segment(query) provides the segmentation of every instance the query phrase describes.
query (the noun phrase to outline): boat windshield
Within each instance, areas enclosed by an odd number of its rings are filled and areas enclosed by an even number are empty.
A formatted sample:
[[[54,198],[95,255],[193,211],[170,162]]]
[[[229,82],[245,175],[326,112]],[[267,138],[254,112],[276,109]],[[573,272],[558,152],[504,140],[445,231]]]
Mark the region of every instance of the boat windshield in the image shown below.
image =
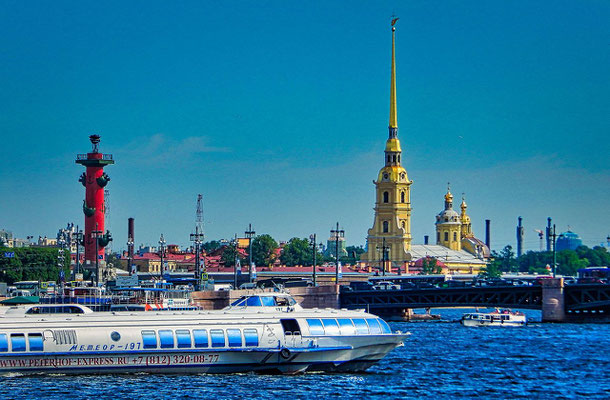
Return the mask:
[[[292,297],[278,296],[242,296],[237,300],[230,304],[234,307],[281,307],[292,306],[296,304],[296,301]]]

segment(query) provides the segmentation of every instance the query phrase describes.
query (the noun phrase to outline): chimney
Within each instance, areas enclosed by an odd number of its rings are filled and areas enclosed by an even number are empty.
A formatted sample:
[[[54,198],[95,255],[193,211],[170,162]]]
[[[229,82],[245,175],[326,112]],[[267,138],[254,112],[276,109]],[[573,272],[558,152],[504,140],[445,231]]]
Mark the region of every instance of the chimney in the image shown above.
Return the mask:
[[[429,237],[430,236],[426,235],[424,237],[424,245],[428,245],[429,243]]]
[[[485,221],[485,227],[486,225],[485,232],[485,243],[487,247],[491,250],[490,239],[490,221],[491,220],[487,219]]]
[[[522,250],[523,243],[524,229],[522,225],[522,218],[520,215],[518,218],[518,225],[516,230],[517,240],[517,257],[520,257],[523,253],[523,248]]]

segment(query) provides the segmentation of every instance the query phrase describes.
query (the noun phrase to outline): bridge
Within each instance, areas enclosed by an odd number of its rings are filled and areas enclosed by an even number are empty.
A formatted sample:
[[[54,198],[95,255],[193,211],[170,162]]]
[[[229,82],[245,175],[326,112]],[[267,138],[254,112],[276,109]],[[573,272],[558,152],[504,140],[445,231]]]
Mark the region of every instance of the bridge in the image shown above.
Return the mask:
[[[563,285],[563,279],[549,279],[540,286],[509,286],[419,289],[343,291],[340,295],[340,304],[342,308],[357,309],[366,309],[373,313],[381,315],[403,315],[408,308],[490,307],[538,309],[543,310],[543,321],[566,322],[584,320],[608,320],[610,316],[610,285]]]

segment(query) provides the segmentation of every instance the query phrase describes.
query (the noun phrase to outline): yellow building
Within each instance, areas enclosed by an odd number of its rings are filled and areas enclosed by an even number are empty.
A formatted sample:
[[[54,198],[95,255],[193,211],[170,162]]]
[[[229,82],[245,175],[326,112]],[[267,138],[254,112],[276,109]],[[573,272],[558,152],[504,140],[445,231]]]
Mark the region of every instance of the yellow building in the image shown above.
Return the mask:
[[[373,227],[368,230],[366,253],[360,258],[368,267],[379,268],[383,265],[385,270],[396,272],[399,267],[404,272],[409,272],[409,266],[413,267],[417,259],[434,257],[443,264],[443,273],[460,273],[477,274],[486,264],[485,257],[489,255],[489,249],[473,235],[470,218],[466,213],[466,202],[462,201],[462,213],[458,214],[453,208],[453,196],[449,189],[445,197],[445,208],[436,218],[437,245],[412,245],[411,228],[411,210],[410,190],[412,182],[408,178],[406,170],[401,164],[402,151],[398,135],[396,96],[395,30],[392,26],[392,49],[389,133],[384,154],[384,167],[379,171],[378,178],[374,181],[376,193],[375,212]]]
[[[367,251],[361,258],[370,264],[378,264],[383,258],[384,248],[386,253],[385,259],[389,261],[389,265],[403,265],[411,259],[409,252],[411,248],[411,220],[410,187],[412,183],[408,178],[406,170],[401,165],[402,150],[398,136],[396,97],[395,39],[395,29],[392,25],[391,87],[390,91],[389,136],[386,142],[384,158],[384,167],[379,171],[378,178],[374,182],[376,189],[375,217],[373,227],[368,230],[367,243]]]

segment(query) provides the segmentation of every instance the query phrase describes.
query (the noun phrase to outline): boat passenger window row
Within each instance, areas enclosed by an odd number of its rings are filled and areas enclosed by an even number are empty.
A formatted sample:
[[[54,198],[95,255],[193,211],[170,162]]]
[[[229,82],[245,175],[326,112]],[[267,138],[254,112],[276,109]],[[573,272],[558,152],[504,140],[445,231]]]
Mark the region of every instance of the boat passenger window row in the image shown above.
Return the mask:
[[[214,348],[235,347],[258,347],[259,343],[258,330],[255,328],[236,329],[193,329],[192,331],[187,329],[167,330],[141,330],[143,345],[143,349],[155,349],[159,348],[164,349],[179,348],[206,348],[210,347]]]
[[[21,333],[11,333],[13,334],[0,333],[0,352],[6,352],[10,351],[15,352],[22,352],[31,351],[29,352],[43,351],[43,337],[41,333],[31,333],[27,334]]]
[[[384,320],[377,318],[355,318],[351,319],[347,318],[324,318],[320,319],[307,319],[310,335],[327,335],[331,336],[346,335],[364,335],[391,334],[392,332],[389,326]]]

